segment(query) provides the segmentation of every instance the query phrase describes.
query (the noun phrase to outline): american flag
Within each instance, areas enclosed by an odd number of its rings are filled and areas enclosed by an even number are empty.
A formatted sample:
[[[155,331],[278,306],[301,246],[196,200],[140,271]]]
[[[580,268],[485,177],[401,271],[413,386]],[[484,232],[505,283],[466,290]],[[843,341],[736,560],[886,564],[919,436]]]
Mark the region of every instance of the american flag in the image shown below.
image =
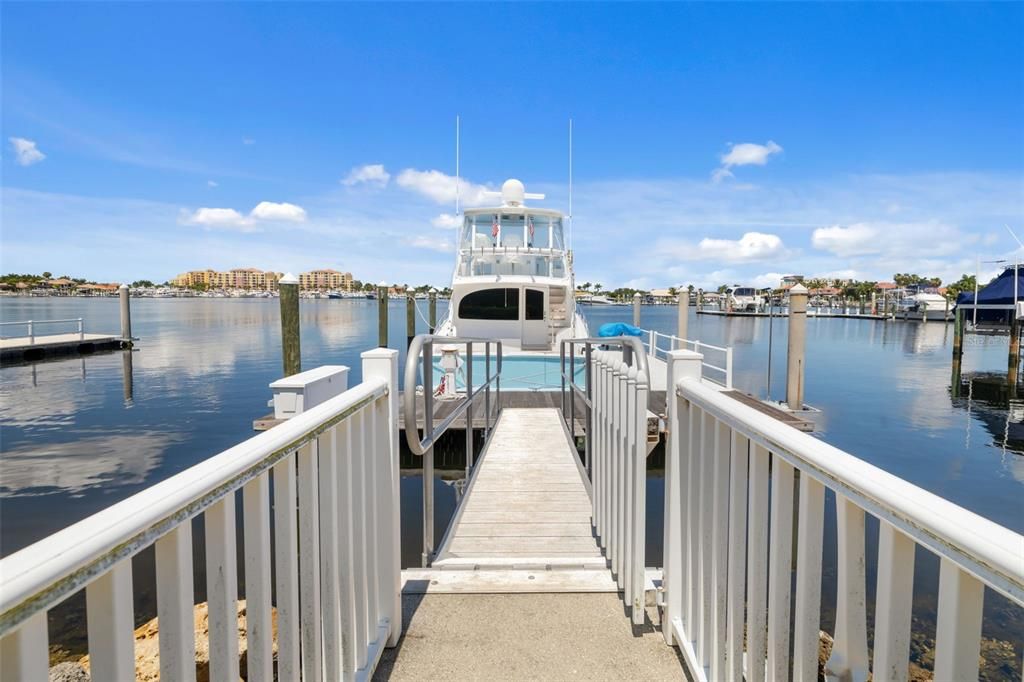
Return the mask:
[[[498,216],[499,215],[495,214],[492,223],[492,237],[497,238],[499,231],[499,223]]]

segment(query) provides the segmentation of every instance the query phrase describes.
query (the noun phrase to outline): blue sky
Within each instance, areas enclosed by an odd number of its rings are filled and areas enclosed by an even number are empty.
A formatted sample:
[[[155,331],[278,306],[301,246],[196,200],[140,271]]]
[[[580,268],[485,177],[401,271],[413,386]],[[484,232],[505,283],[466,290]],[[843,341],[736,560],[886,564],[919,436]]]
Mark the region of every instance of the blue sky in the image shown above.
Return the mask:
[[[769,283],[788,272],[884,279],[902,270],[954,279],[981,259],[1013,258],[1020,251],[1003,225],[1024,229],[1024,4],[701,4],[693,5],[249,4],[2,4],[2,221],[0,270],[69,273],[102,280],[165,279],[187,269],[251,266],[274,270],[345,269],[362,279],[446,283],[451,273],[453,233],[443,215],[452,213],[455,115],[462,115],[462,165],[468,197],[513,175],[561,209],[567,205],[566,120],[574,118],[577,277],[606,285]]]

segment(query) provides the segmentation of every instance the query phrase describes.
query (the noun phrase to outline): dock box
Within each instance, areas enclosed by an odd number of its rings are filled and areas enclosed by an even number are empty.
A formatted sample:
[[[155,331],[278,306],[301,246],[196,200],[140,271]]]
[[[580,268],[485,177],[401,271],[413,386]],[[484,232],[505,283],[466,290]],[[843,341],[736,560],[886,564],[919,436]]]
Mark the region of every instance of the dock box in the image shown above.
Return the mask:
[[[347,390],[349,367],[326,365],[277,380],[270,384],[273,394],[274,419],[287,419],[314,407],[342,393]]]

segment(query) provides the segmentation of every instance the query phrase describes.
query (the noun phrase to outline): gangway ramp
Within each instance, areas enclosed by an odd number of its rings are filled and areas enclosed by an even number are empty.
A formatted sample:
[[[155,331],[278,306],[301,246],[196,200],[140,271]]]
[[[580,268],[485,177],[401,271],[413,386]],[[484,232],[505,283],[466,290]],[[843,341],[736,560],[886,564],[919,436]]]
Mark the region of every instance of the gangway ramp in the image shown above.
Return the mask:
[[[583,472],[558,410],[553,408],[525,409],[507,408],[502,411],[490,439],[475,468],[462,502],[432,565],[436,568],[541,569],[550,567],[604,570],[608,567],[593,533],[591,522],[592,503]]]

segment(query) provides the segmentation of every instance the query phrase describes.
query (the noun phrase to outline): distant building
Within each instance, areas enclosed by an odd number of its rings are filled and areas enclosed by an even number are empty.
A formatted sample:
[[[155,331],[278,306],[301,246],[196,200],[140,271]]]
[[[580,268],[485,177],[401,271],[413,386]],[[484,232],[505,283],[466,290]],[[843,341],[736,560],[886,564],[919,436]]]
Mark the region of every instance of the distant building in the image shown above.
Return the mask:
[[[341,272],[330,269],[323,269],[299,274],[300,289],[305,290],[317,290],[321,291],[334,290],[351,291],[353,288],[353,278],[351,273],[347,272]]]
[[[171,281],[172,286],[193,288],[216,289],[277,290],[278,282],[285,274],[279,272],[263,271],[256,268],[237,268],[227,271],[216,271],[211,269],[190,271],[180,274]],[[300,288],[304,290],[337,290],[352,291],[353,274],[329,269],[323,269],[299,274]]]
[[[781,278],[780,289],[783,290],[787,290],[799,283],[803,283],[805,279],[803,275],[786,275]]]
[[[268,271],[262,271],[256,268],[239,268],[228,271],[215,271],[211,269],[191,271],[180,274],[172,280],[171,285],[179,287],[222,289],[270,290],[277,289],[277,282],[284,274]]]

